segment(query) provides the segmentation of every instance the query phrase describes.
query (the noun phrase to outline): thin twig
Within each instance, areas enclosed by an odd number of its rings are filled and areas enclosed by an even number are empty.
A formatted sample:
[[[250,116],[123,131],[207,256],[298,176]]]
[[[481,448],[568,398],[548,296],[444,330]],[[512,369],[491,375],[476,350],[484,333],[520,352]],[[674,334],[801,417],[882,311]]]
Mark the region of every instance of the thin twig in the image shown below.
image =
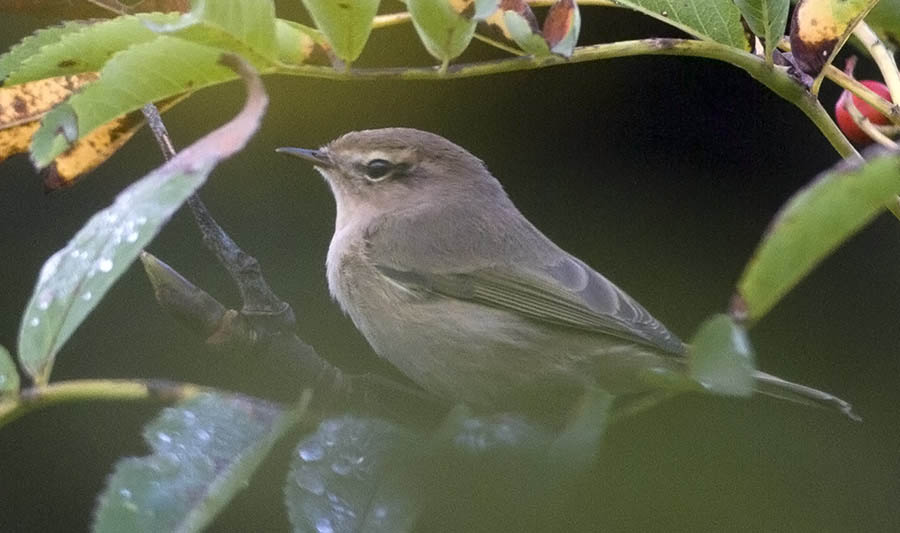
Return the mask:
[[[885,46],[872,29],[862,20],[854,30],[854,34],[863,44],[879,68],[891,95],[892,101],[900,105],[900,72],[898,72],[898,67],[893,55]]]
[[[874,109],[889,119],[896,124],[900,124],[900,106],[892,104],[851,76],[842,71],[833,65],[828,65],[825,69],[827,78],[842,88],[849,91],[868,104]]]
[[[149,103],[142,106],[142,111],[166,161],[170,160],[175,156],[176,152],[163,122],[159,111],[155,104]]]

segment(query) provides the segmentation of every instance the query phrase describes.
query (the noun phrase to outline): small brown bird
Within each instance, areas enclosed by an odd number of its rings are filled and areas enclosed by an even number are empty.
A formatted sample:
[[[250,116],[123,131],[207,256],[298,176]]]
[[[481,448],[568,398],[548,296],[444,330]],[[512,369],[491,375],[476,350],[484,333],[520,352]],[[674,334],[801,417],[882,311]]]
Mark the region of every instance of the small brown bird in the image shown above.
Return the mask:
[[[331,293],[376,351],[423,388],[446,399],[493,408],[548,402],[546,391],[595,386],[615,395],[646,392],[659,386],[658,373],[686,377],[686,346],[638,303],[603,276],[553,243],[520,213],[482,161],[454,143],[434,134],[405,127],[350,132],[318,150],[281,147],[278,151],[311,161],[329,183],[337,205],[335,230],[327,256],[327,277]],[[757,371],[757,390],[770,396],[836,408],[852,416],[849,404],[829,394]]]

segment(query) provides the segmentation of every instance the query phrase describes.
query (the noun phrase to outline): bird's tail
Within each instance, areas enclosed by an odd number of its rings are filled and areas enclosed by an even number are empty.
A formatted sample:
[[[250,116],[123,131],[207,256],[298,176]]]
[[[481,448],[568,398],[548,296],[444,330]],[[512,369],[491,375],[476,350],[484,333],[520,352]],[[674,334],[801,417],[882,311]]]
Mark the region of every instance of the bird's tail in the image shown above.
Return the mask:
[[[853,410],[851,404],[831,394],[806,386],[794,383],[763,372],[755,371],[756,385],[755,390],[761,394],[802,404],[839,411],[854,421],[862,420]]]

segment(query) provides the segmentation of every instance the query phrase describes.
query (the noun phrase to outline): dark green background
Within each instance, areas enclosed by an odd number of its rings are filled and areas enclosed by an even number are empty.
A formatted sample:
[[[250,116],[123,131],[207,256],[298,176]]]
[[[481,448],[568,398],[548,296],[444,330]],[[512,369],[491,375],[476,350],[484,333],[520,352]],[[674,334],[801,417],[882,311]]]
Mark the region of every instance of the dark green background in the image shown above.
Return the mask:
[[[272,102],[264,124],[247,149],[218,168],[200,194],[234,238],[259,259],[272,286],[298,313],[300,335],[333,361],[350,370],[380,368],[363,339],[329,299],[324,278],[324,259],[333,224],[333,203],[327,188],[310,168],[272,152],[279,145],[315,147],[348,130],[399,125],[431,130],[451,139],[483,158],[526,216],[555,241],[616,281],[685,339],[707,315],[725,309],[734,284],[770,219],[790,194],[839,158],[803,115],[732,66],[703,59],[648,57],[623,59],[449,82],[337,82],[282,77],[265,79]],[[900,327],[900,223],[884,215],[830,257],[751,331],[761,369],[838,394],[852,402],[866,421],[857,425],[833,414],[761,398],[746,401],[694,396],[682,397],[611,428],[595,469],[578,481],[567,505],[550,519],[561,530],[672,531],[887,531],[900,529]],[[0,531],[75,531],[87,528],[96,496],[118,456],[146,454],[139,428],[157,409],[147,405],[87,403],[38,411],[0,430]],[[158,164],[161,156],[145,130],[113,158],[73,188],[44,195],[38,175],[23,156],[0,165],[0,343],[14,351],[18,323],[41,263],[123,187]],[[143,272],[135,265],[112,290],[59,355],[53,378],[161,377],[223,386],[258,394],[266,389],[266,377],[255,378],[223,361],[156,307]],[[233,288],[203,247],[189,216],[180,212],[149,249],[228,304],[239,305]],[[217,531],[264,531],[285,529],[280,493],[288,450],[283,448],[216,523]],[[226,120],[242,102],[242,87],[231,84],[199,92],[164,117],[179,148]],[[582,43],[677,33],[646,18],[610,9],[584,8]],[[370,65],[432,64],[408,26],[375,33],[360,63]],[[51,20],[5,15],[0,20],[0,45],[3,49]],[[502,509],[480,516],[446,515],[431,527],[502,529]],[[279,16],[303,20],[299,2],[279,2]],[[473,60],[493,54],[477,43],[466,59]],[[830,106],[838,94],[828,86],[821,97]]]

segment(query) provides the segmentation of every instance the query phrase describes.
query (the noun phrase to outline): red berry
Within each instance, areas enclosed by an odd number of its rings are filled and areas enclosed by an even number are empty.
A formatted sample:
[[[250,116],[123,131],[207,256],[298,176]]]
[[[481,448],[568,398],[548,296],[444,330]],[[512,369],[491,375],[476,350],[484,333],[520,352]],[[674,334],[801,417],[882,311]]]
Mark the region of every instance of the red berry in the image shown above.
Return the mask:
[[[835,105],[835,115],[837,123],[848,139],[859,145],[869,144],[873,141],[867,134],[860,129],[844,106],[847,98],[851,98],[854,105],[871,123],[881,125],[890,123],[889,119],[880,113],[855,95],[845,89]],[[883,83],[873,80],[861,80],[861,83],[888,101],[892,100],[888,89]]]

